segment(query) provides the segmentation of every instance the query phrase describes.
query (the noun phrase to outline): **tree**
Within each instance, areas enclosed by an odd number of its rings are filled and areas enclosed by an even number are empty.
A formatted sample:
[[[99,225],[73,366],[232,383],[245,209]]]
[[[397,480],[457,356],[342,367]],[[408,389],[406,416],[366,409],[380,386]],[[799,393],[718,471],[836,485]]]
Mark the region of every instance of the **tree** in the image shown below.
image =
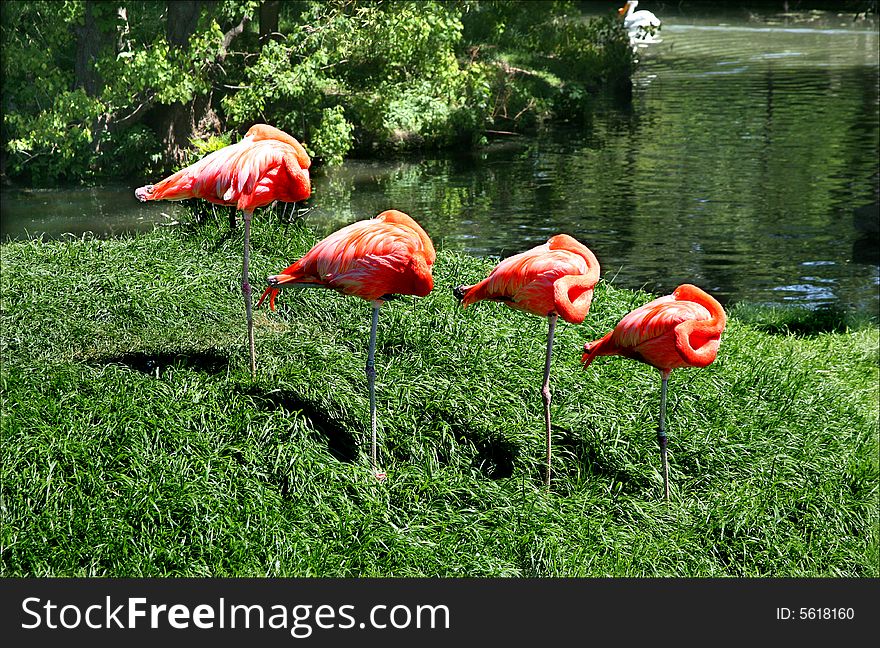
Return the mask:
[[[262,45],[270,38],[283,36],[278,33],[279,24],[280,4],[279,0],[267,0],[260,3],[259,10],[259,40]]]
[[[304,0],[288,3],[271,0],[180,0],[163,3],[141,0],[65,0],[61,2],[34,0],[2,2],[3,78],[2,167],[10,176],[25,182],[49,182],[171,170],[189,161],[192,140],[246,129],[256,121],[269,121],[299,137],[319,162],[338,162],[353,150],[363,153],[399,148],[467,145],[481,138],[486,129],[528,130],[550,117],[583,109],[585,97],[602,87],[628,81],[633,59],[622,24],[613,18],[580,21],[572,3],[561,0],[546,1],[538,5],[470,0],[409,2],[397,0]]]
[[[196,30],[203,4],[200,0],[169,0],[166,4],[167,17],[166,26],[166,32],[168,41],[171,45],[185,50],[189,48],[189,40]]]

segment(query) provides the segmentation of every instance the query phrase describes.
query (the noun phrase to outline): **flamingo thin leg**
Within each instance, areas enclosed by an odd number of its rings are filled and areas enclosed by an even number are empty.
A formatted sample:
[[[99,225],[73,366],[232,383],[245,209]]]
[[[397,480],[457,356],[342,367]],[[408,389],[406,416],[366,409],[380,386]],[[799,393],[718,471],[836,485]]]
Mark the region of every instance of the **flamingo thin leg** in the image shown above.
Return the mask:
[[[546,433],[546,462],[545,485],[549,488],[551,481],[551,469],[552,451],[550,410],[551,394],[549,385],[549,381],[552,353],[556,323],[558,318],[558,314],[550,314],[548,318],[549,325],[543,386],[541,390],[544,402]]]
[[[371,416],[371,461],[374,471],[377,471],[377,422],[375,388],[375,355],[376,337],[379,313],[381,302],[373,302],[372,321],[368,357],[365,370],[368,382]],[[376,472],[376,476],[381,479],[385,476],[381,472]]]
[[[243,220],[244,226],[244,244],[243,259],[242,282],[242,292],[244,299],[247,321],[251,371],[252,377],[256,377],[255,349],[253,323],[252,300],[252,290],[249,281],[249,241],[252,212],[244,212]]]
[[[667,452],[667,436],[665,430],[665,420],[667,389],[668,379],[670,374],[669,370],[661,371],[662,384],[661,389],[660,412],[658,431],[657,437],[660,448],[664,483],[664,497],[668,502],[669,496],[669,482]]]

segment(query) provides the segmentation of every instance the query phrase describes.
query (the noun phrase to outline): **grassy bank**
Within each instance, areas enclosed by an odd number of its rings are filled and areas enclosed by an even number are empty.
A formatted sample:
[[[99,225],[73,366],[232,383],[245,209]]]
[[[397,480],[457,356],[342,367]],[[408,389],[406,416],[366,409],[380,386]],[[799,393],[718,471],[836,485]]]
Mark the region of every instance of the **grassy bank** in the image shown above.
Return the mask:
[[[656,371],[628,360],[603,357],[584,373],[577,363],[583,343],[603,333],[648,296],[600,283],[591,313],[582,326],[559,324],[552,379],[556,466],[553,490],[541,487],[542,405],[539,393],[547,322],[492,303],[459,311],[449,288],[483,276],[492,263],[441,251],[435,268],[436,290],[425,299],[404,298],[383,306],[378,334],[377,369],[381,459],[390,477],[378,484],[367,462],[369,409],[364,372],[370,307],[362,301],[317,291],[285,292],[275,313],[256,313],[259,378],[250,379],[239,290],[241,234],[220,223],[161,229],[139,238],[2,244],[2,496],[1,575],[508,576],[878,576],[878,329],[871,325],[838,333],[821,322],[789,332],[778,316],[732,315],[717,362],[708,369],[675,371],[670,382],[669,423],[672,502],[664,504],[654,430],[660,383]],[[315,242],[309,230],[257,217],[252,266],[255,279],[280,270]]]

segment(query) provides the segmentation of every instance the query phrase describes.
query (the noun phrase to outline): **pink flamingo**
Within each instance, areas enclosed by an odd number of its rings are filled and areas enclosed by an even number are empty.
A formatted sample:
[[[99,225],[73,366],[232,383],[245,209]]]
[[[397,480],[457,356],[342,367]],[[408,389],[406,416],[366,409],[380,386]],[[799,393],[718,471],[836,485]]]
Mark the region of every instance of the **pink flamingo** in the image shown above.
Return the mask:
[[[637,360],[657,368],[660,372],[662,381],[658,433],[663,473],[665,500],[669,498],[667,450],[667,438],[664,427],[668,378],[672,369],[684,367],[706,367],[716,359],[721,336],[726,324],[726,316],[722,307],[713,297],[694,285],[684,284],[675,289],[673,294],[656,299],[630,312],[604,338],[585,344],[582,360],[584,369],[598,356],[618,355]]]
[[[218,150],[156,184],[138,188],[134,194],[141,201],[201,198],[216,204],[235,206],[243,212],[244,230],[244,246],[242,268],[242,292],[245,304],[252,376],[256,376],[256,368],[251,287],[248,279],[250,223],[254,209],[277,201],[296,202],[309,198],[311,191],[309,171],[310,160],[305,150],[297,140],[281,130],[265,124],[258,124],[251,127],[240,142]]]
[[[426,296],[433,288],[432,268],[436,255],[430,238],[416,221],[403,212],[388,209],[372,219],[355,222],[335,232],[315,245],[306,255],[278,274],[268,278],[269,285],[260,298],[257,307],[268,297],[270,306],[274,311],[276,297],[281,287],[290,286],[328,288],[344,294],[359,297],[373,303],[373,312],[366,372],[370,397],[372,442],[371,461],[375,472],[377,465],[377,426],[375,388],[375,351],[379,309],[384,302],[396,295]],[[377,478],[384,479],[385,472],[376,472]]]
[[[594,287],[599,280],[600,268],[599,263],[592,251],[569,235],[559,234],[549,239],[547,243],[501,261],[484,280],[473,286],[459,286],[453,290],[463,307],[481,300],[499,301],[512,308],[548,318],[549,327],[546,352],[544,378],[541,393],[544,401],[546,436],[546,462],[545,485],[550,486],[552,452],[550,410],[551,394],[549,384],[549,377],[556,322],[560,315],[567,322],[578,324],[584,321],[590,307]]]

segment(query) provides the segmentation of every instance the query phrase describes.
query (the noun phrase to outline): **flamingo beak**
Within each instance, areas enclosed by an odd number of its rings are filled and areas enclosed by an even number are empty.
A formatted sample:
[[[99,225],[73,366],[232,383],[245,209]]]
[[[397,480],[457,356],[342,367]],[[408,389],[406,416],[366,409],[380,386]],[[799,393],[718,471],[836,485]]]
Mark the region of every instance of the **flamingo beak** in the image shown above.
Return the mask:
[[[284,284],[292,280],[292,275],[280,274],[278,275],[269,276],[267,279],[268,286],[263,293],[256,305],[256,308],[259,308],[266,298],[269,298],[270,309],[274,311],[275,309],[275,300],[280,290]]]
[[[267,282],[271,287],[276,288],[280,288],[284,284],[289,282],[294,278],[290,275],[284,274],[279,274],[267,277]]]
[[[584,346],[584,352],[581,359],[582,369],[586,369],[593,361],[594,357],[592,357],[593,347],[592,343],[586,343]]]

